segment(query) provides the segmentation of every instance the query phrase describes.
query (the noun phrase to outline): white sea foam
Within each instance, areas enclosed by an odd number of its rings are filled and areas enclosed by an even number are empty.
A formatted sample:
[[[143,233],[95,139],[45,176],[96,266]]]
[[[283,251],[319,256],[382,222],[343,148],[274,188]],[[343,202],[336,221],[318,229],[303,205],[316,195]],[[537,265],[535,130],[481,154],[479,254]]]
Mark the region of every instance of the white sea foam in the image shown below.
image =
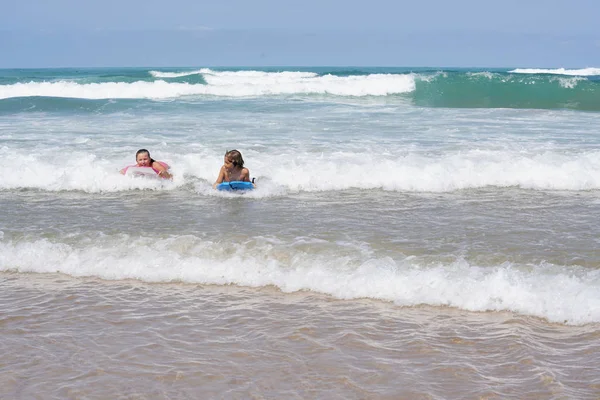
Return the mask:
[[[154,77],[159,78],[177,78],[186,76],[197,75],[198,75],[209,72],[211,71],[208,69],[201,69],[199,70],[180,72],[169,72],[153,71],[149,71],[149,74]]]
[[[363,76],[353,76],[341,77],[329,75],[319,76],[313,73],[297,72],[284,72],[274,73],[257,71],[217,72],[207,70],[202,73],[207,84],[196,84],[169,82],[162,80],[151,82],[140,81],[131,83],[116,82],[81,84],[69,81],[17,83],[10,85],[0,85],[0,99],[35,96],[93,99],[119,98],[136,99],[164,99],[185,96],[205,96],[246,97],[272,95],[311,94],[327,94],[339,96],[383,96],[415,91],[414,75],[375,74]],[[169,74],[176,78],[176,73],[160,73],[160,75]]]
[[[584,76],[596,76],[600,75],[600,68],[567,69],[563,68],[551,69],[546,69],[524,68],[518,68],[513,70],[509,71],[510,73],[531,74],[552,74],[561,75]]]
[[[435,155],[416,153],[409,153],[395,158],[384,158],[380,154],[349,152],[339,152],[325,156],[311,153],[285,154],[252,154],[252,176],[258,178],[260,189],[249,195],[257,197],[279,196],[286,193],[305,191],[310,192],[355,189],[377,189],[406,192],[447,192],[464,189],[492,186],[501,187],[518,187],[537,190],[600,190],[600,151],[591,151],[569,154],[558,152],[529,153],[485,150],[468,150]],[[52,191],[73,190],[89,192],[113,192],[140,189],[170,190],[194,181],[198,193],[216,195],[210,188],[220,167],[221,158],[189,154],[184,155],[170,154],[164,160],[172,166],[174,181],[124,177],[117,172],[131,160],[101,159],[84,152],[74,153],[66,158],[57,159],[43,154],[29,154],[6,150],[0,152],[0,169],[13,171],[0,176],[0,189],[32,188]],[[286,164],[290,168],[280,168]]]
[[[150,282],[178,282],[225,285],[232,284],[255,287],[273,285],[285,292],[308,290],[328,294],[341,299],[369,298],[390,301],[402,306],[425,304],[437,306],[450,306],[472,311],[495,311],[506,310],[546,318],[553,322],[576,324],[600,322],[600,270],[591,270],[576,266],[559,266],[547,264],[517,265],[506,262],[496,266],[480,267],[459,259],[452,263],[422,264],[416,256],[398,260],[363,251],[349,252],[332,243],[320,243],[327,250],[306,252],[303,248],[304,238],[290,244],[259,237],[250,245],[207,241],[193,236],[170,237],[157,241],[155,237],[130,237],[123,234],[116,236],[104,236],[91,241],[74,242],[70,239],[68,243],[41,239],[12,241],[3,239],[0,243],[0,271],[51,273],[59,272],[75,276],[93,276],[111,280],[134,279]]]
[[[559,84],[564,88],[568,89],[572,89],[576,87],[578,83],[579,82],[585,80],[586,78],[579,77],[575,76],[577,77],[570,77],[566,78],[564,77],[558,78]]]
[[[482,71],[480,72],[470,72],[466,74],[469,76],[478,77],[482,77],[486,78],[490,80],[498,76],[498,75],[488,71]]]
[[[50,191],[114,192],[136,189],[145,189],[166,190],[175,188],[183,183],[183,178],[177,175],[172,181],[168,180],[148,179],[141,177],[135,177],[120,175],[119,170],[127,165],[127,162],[113,163],[106,160],[96,160],[96,156],[83,153],[74,153],[68,158],[60,158],[54,157],[45,161],[41,155],[20,155],[16,153],[9,153],[0,163],[5,168],[15,172],[10,174],[4,174],[0,179],[0,189],[16,189],[20,188],[39,189]]]
[[[313,72],[291,71],[270,72],[251,70],[229,71],[215,71],[208,69],[202,71],[207,76],[215,78],[225,78],[229,83],[233,80],[244,81],[259,79],[283,81],[293,81],[305,78],[317,78],[319,75]]]

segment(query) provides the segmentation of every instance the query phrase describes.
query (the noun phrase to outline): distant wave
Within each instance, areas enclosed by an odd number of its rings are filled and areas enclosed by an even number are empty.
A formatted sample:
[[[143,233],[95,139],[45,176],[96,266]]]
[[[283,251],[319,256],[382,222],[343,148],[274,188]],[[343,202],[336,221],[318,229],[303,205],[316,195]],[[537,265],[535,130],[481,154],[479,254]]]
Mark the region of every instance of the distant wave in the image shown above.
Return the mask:
[[[599,69],[591,68],[580,70],[535,70],[517,69],[509,72],[495,71],[435,71],[396,73],[371,73],[359,74],[357,70],[321,73],[302,71],[286,71],[272,72],[255,70],[217,71],[205,68],[192,71],[173,72],[147,71],[156,81],[139,80],[132,82],[77,82],[70,80],[56,80],[44,82],[22,82],[0,85],[0,99],[25,98],[29,97],[89,99],[131,99],[146,100],[210,98],[244,98],[276,96],[327,96],[335,101],[335,97],[351,97],[356,98],[398,96],[413,101],[416,106],[458,108],[520,108],[543,109],[569,109],[587,111],[600,111],[600,80],[593,76]],[[0,111],[18,109],[18,104],[4,104],[0,103]],[[31,104],[22,104],[25,109],[31,108]],[[52,109],[52,105],[44,104],[44,108]]]
[[[572,69],[559,68],[555,69],[545,69],[523,68],[518,68],[508,72],[512,73],[529,74],[553,74],[560,75],[583,76],[600,76],[600,68],[594,68]]]
[[[161,80],[150,82],[119,83],[115,82],[82,84],[67,81],[18,83],[0,86],[0,99],[35,96],[80,98],[87,99],[123,98],[134,99],[163,99],[197,95],[237,97],[296,94],[327,94],[341,96],[383,96],[391,94],[406,93],[414,90],[414,78],[409,75],[379,74],[341,77],[328,75],[320,76],[313,73],[288,72],[272,73],[257,71],[204,73],[203,77],[207,84],[171,83]]]
[[[463,73],[445,72],[423,78],[416,79],[415,90],[411,95],[416,105],[428,107],[471,108],[571,109],[589,111],[600,111],[600,81],[595,81],[582,76],[570,75],[557,75],[508,73],[484,71]]]
[[[183,72],[169,72],[153,71],[149,71],[149,74],[154,77],[159,78],[178,78],[193,75],[197,75],[207,73],[211,72],[210,71],[209,69],[201,69],[199,70]]]

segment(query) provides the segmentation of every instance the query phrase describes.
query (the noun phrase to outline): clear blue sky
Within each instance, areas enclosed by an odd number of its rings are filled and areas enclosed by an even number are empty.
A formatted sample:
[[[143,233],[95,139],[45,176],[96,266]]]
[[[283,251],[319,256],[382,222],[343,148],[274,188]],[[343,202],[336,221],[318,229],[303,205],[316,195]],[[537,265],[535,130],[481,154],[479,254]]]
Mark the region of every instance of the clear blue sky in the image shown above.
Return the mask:
[[[480,0],[436,0],[407,2],[390,0],[351,1],[345,0],[304,0],[300,1],[270,0],[220,0],[211,2],[194,0],[1,0],[0,29],[0,67],[161,66],[213,66],[300,65],[418,66],[545,67],[600,67],[600,0],[505,0],[499,3]]]

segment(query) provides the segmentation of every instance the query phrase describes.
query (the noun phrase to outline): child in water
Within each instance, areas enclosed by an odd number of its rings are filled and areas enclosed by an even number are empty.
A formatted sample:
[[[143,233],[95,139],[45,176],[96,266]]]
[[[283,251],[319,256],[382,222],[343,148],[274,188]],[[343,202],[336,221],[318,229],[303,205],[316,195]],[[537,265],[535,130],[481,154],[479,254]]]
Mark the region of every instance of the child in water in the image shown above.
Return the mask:
[[[141,149],[136,152],[136,165],[132,165],[135,167],[149,167],[153,169],[157,174],[159,176],[166,179],[172,179],[172,175],[168,171],[169,167],[166,163],[152,159],[148,150],[144,149]],[[128,166],[120,171],[121,174],[125,174],[130,166]]]
[[[224,182],[241,181],[246,182],[250,182],[250,174],[248,169],[244,167],[244,162],[241,153],[237,150],[226,151],[224,158],[224,164],[221,168],[217,179],[213,185],[214,189],[220,184]]]

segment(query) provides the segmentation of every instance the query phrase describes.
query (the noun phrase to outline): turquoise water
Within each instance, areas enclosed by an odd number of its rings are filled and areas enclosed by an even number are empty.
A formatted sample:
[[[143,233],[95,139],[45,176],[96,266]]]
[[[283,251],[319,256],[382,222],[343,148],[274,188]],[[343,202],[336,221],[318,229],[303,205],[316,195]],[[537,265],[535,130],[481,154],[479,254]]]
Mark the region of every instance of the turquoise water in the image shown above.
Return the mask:
[[[400,68],[321,68],[267,68],[257,71],[242,68],[232,69],[164,69],[132,68],[28,70],[3,70],[0,79],[0,112],[7,112],[77,107],[90,108],[86,100],[103,99],[180,99],[197,100],[207,96],[240,97],[274,95],[289,96],[328,96],[358,98],[369,97],[384,98],[397,96],[404,97],[414,105],[427,107],[569,109],[600,112],[600,73],[598,69],[567,70]],[[67,107],[61,98],[73,99]]]

